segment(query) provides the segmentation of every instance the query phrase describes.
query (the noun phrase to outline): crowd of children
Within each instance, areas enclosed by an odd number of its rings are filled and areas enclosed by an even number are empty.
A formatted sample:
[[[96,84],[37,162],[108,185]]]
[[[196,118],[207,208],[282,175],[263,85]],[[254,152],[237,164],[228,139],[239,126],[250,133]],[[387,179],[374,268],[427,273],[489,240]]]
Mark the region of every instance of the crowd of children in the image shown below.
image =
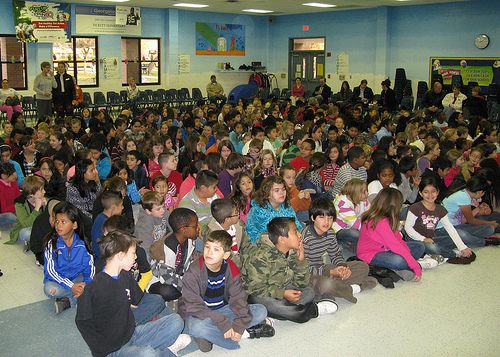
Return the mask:
[[[300,96],[281,102],[271,97],[268,103],[240,99],[235,105],[226,103],[220,112],[215,102],[172,108],[162,102],[155,108],[142,108],[137,104],[138,89],[132,80],[127,91],[131,106],[126,106],[114,121],[105,110],[82,110],[79,117],[42,118],[33,129],[20,120],[2,125],[0,180],[0,228],[10,230],[10,245],[20,239],[44,270],[44,293],[55,301],[56,314],[77,305],[76,325],[95,356],[158,352],[173,356],[194,339],[202,351],[209,352],[214,344],[229,349],[238,349],[240,339],[274,336],[273,318],[301,323],[338,310],[337,298],[357,303],[356,293],[376,287],[378,281],[370,275],[370,266],[389,268],[402,280],[421,281],[422,271],[444,263],[469,264],[477,258],[472,249],[489,245],[499,245],[500,201],[500,152],[496,128],[485,118],[422,112],[392,111],[374,104],[330,101],[320,106],[314,97],[307,102]],[[179,313],[165,313],[165,302]]]

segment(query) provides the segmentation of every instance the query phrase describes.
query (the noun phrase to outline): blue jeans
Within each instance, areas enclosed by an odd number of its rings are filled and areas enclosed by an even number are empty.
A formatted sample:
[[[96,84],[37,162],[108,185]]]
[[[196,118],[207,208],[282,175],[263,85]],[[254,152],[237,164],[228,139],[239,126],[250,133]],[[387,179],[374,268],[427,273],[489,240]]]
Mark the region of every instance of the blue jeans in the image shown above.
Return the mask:
[[[20,230],[18,238],[23,241],[26,242],[30,242],[30,238],[32,229],[32,227],[28,227],[30,228],[24,228]]]
[[[184,322],[178,314],[171,314],[152,322],[149,322],[143,325],[136,326],[134,333],[129,341],[119,350],[108,355],[108,357],[125,357],[129,356],[131,357],[176,356],[167,348],[174,343],[184,327]]]
[[[342,229],[336,233],[336,237],[338,242],[341,243],[345,242],[348,243],[357,243],[359,238],[360,232],[360,231],[356,229],[351,228],[349,229]]]
[[[268,316],[274,318],[281,320],[287,320],[299,323],[303,323],[308,321],[312,318],[318,317],[318,311],[316,303],[313,301],[316,295],[313,289],[308,286],[302,289],[291,286],[286,286],[286,289],[298,290],[303,291],[299,301],[293,303],[288,301],[284,298],[280,300],[273,297],[259,297],[250,295],[248,299],[249,303],[261,304],[265,306],[268,312]]]
[[[163,299],[160,295],[145,293],[144,294],[136,309],[132,307],[132,311],[135,319],[136,325],[141,325],[151,321],[154,317],[160,314],[165,308],[165,303]]]
[[[14,213],[9,212],[1,214],[0,215],[0,229],[2,229],[2,230],[7,226],[18,223],[17,222],[17,217]],[[7,227],[7,229],[10,229],[10,227]]]
[[[206,339],[214,344],[227,349],[237,349],[240,347],[238,342],[234,341],[229,338],[224,338],[224,334],[220,331],[218,327],[213,324],[211,319],[209,318],[202,320],[189,316],[186,322],[186,328],[189,334],[193,337]],[[262,304],[251,304],[250,307],[253,317],[249,327],[251,327],[261,323],[267,316],[267,310]],[[234,318],[234,314],[231,310],[228,304],[216,311],[221,313],[228,318],[230,318],[231,324]]]
[[[484,238],[493,235],[495,229],[490,225],[485,224],[477,225],[465,224],[456,225],[455,228],[464,243],[469,247],[485,247],[485,242]],[[435,236],[443,236],[447,235],[445,228],[435,229]]]
[[[495,221],[500,224],[500,214],[499,212],[493,212],[489,215],[485,216],[477,216],[476,218],[481,220],[488,221]],[[499,234],[500,230],[500,225],[496,228],[494,232]]]
[[[48,298],[63,298],[67,297],[70,301],[71,307],[75,307],[77,304],[77,300],[74,296],[74,294],[71,290],[67,290],[66,288],[59,284],[55,282],[51,281],[47,281],[44,286],[44,292]],[[83,282],[83,275],[81,274],[71,281],[76,284],[77,283]],[[50,290],[55,289],[52,294]]]
[[[398,254],[391,251],[387,251],[383,252],[380,252],[375,255],[369,264],[371,265],[388,268],[394,270],[411,270],[406,261],[402,256]],[[425,251],[425,247],[422,242],[412,241],[414,242],[407,242],[408,247],[413,258],[417,260],[423,255]]]
[[[436,254],[441,255],[446,258],[452,258],[457,256],[454,250],[457,248],[450,236],[446,235],[441,235],[443,236],[432,237],[434,243],[422,242],[425,247],[425,253],[430,254]],[[410,239],[412,238],[408,238],[410,242],[420,242]]]

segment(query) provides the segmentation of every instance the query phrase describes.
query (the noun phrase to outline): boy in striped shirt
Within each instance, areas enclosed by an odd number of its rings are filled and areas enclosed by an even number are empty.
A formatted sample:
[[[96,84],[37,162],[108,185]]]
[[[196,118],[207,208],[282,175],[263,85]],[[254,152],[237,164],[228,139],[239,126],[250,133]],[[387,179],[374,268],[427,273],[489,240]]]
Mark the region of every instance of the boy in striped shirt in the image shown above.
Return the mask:
[[[308,261],[311,276],[309,285],[314,288],[318,298],[328,298],[332,296],[341,297],[353,303],[358,301],[353,295],[363,290],[374,288],[377,284],[376,278],[368,277],[369,268],[366,263],[359,261],[345,262],[336,240],[336,236],[331,227],[336,218],[336,214],[335,207],[331,201],[325,198],[319,198],[313,201],[309,210],[310,224],[305,227],[301,231],[306,260]]]

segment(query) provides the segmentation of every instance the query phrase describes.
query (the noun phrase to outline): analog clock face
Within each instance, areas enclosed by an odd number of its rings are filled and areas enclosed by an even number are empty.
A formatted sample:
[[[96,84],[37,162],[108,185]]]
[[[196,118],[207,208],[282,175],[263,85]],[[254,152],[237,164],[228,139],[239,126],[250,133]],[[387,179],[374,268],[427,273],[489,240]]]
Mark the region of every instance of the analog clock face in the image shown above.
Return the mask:
[[[482,35],[478,35],[475,39],[475,43],[476,47],[480,49],[484,49],[489,45],[489,41],[490,41],[488,36],[484,34],[480,34]]]

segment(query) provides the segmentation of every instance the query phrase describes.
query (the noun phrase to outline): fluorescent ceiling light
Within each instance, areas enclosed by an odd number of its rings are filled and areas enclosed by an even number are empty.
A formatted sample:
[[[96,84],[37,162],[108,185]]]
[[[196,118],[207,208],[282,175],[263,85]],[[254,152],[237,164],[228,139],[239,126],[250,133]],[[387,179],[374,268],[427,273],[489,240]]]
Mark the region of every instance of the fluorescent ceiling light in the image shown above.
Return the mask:
[[[332,4],[320,3],[314,2],[310,2],[312,3],[304,3],[301,5],[309,6],[325,8],[336,7],[337,5]]]
[[[175,6],[181,7],[198,8],[204,8],[209,6],[210,5],[201,4],[183,3],[176,3],[172,5]]]
[[[245,10],[241,10],[246,12],[263,13],[271,13],[275,11],[270,10],[254,9],[243,9]]]
[[[128,2],[131,0],[99,0],[97,1],[106,2]]]

